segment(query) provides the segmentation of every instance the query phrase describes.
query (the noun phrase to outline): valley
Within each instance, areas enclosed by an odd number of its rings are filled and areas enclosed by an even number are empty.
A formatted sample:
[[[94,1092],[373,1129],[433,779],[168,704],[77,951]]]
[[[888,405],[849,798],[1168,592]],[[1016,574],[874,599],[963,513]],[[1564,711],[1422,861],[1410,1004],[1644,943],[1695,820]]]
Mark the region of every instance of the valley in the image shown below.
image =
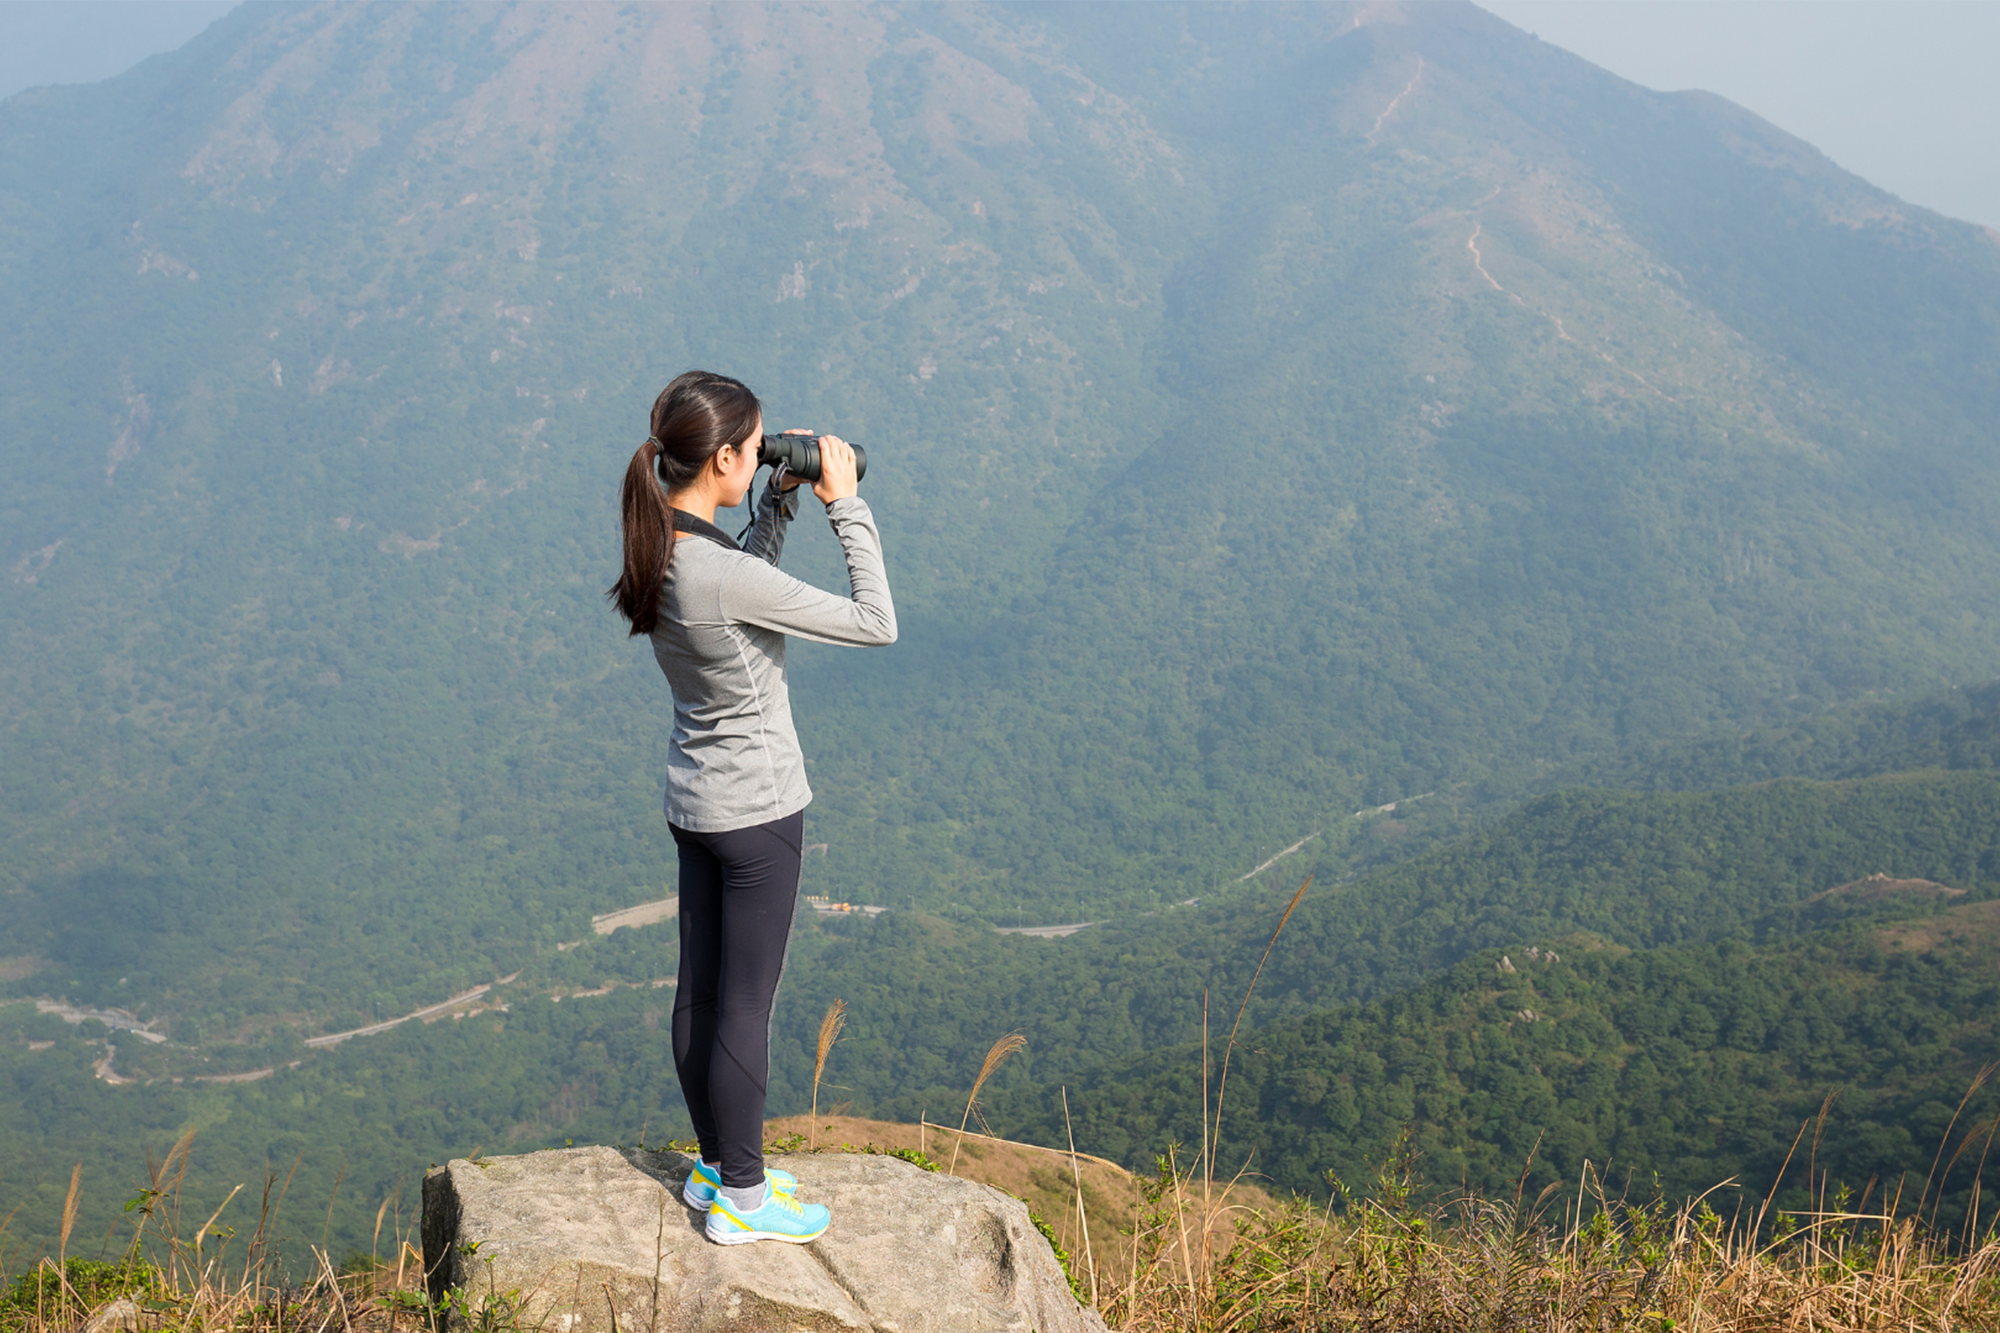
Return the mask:
[[[1986,1125],[1992,1092],[1978,1087],[2000,989],[1992,959],[1995,770],[1927,770],[1832,780],[1793,778],[1704,792],[1650,794],[1566,789],[1397,865],[1309,889],[1277,938],[1247,1010],[1222,1148],[1278,1194],[1366,1177],[1409,1127],[1433,1177],[1493,1182],[1520,1171],[1529,1136],[1539,1180],[1610,1163],[1671,1193],[1733,1179],[1770,1182],[1800,1120],[1825,1112],[1819,1167],[1856,1188],[1927,1171],[1952,1106],[1972,1087],[1955,1138]],[[687,1132],[674,1101],[664,995],[643,978],[672,940],[665,922],[598,936],[546,960],[579,980],[562,989],[530,970],[443,1014],[243,1069],[114,1086],[90,1075],[113,1041],[133,1061],[176,1051],[22,1004],[0,1007],[10,1159],[23,1163],[69,1147],[131,1175],[144,1145],[197,1124],[190,1179],[198,1190],[244,1173],[244,1146],[288,1144],[306,1182],[344,1172],[343,1226],[364,1226],[377,1202],[409,1189],[411,1161],[498,1143],[658,1140]],[[956,1117],[983,1050],[1010,1029],[1028,1039],[980,1098],[991,1132],[1031,1143],[1066,1143],[1060,1111],[1065,1088],[1079,1149],[1143,1172],[1165,1146],[1198,1138],[1203,994],[1217,1043],[1293,890],[1247,886],[1219,900],[1050,938],[1027,938],[918,913],[801,915],[773,1048],[773,1108],[802,1108],[813,1088],[814,1034],[826,1005],[844,999],[849,1018],[820,1088],[822,1106],[915,1125]],[[1870,733],[1897,750],[1985,724],[1944,700],[1880,707],[1825,725]],[[1796,743],[1790,733],[1744,739],[1753,753]],[[1946,1182],[1945,1211],[1962,1207],[1970,1179]],[[439,1103],[425,1089],[448,1070],[452,1096]]]

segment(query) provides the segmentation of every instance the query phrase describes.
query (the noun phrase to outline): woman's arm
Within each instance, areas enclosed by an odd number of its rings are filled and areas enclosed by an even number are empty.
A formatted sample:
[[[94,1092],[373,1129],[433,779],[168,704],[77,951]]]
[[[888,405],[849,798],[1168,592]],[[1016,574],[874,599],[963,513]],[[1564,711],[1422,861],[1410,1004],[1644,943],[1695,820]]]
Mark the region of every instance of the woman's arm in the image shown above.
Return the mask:
[[[853,495],[829,503],[826,513],[846,554],[852,597],[844,597],[817,589],[759,560],[742,562],[731,569],[722,589],[721,608],[725,618],[820,642],[856,646],[878,646],[893,643],[898,635],[895,613],[886,575],[879,533],[866,502]]]
[[[799,488],[780,489],[781,476],[774,472],[758,500],[752,526],[742,545],[744,551],[774,566],[778,563],[784,542],[788,523],[797,515],[799,503]]]

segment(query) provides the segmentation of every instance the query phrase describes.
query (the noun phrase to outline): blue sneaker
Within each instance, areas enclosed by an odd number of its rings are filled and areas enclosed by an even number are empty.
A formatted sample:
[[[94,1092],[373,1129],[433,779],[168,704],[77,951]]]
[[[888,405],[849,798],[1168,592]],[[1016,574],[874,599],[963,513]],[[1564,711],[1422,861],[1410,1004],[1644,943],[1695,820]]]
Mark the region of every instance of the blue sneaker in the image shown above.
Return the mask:
[[[771,1240],[802,1244],[816,1239],[826,1231],[831,1221],[830,1210],[822,1205],[801,1203],[790,1196],[767,1189],[764,1206],[752,1211],[739,1211],[718,1193],[709,1207],[705,1232],[709,1240],[724,1245],[744,1244],[761,1240]]]
[[[697,1211],[706,1212],[716,1197],[720,1183],[718,1169],[698,1160],[683,1189],[682,1196],[685,1205]],[[766,1167],[765,1179],[772,1192],[789,1196],[795,1193],[797,1185],[796,1177],[787,1172]]]

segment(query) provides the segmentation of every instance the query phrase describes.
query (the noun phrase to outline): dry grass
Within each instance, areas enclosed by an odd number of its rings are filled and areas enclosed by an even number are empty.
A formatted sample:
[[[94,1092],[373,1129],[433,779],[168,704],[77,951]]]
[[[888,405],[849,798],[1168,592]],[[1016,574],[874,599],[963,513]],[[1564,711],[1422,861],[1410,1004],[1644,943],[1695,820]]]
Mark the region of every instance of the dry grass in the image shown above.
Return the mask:
[[[1806,1214],[1775,1213],[1768,1200],[1725,1219],[1706,1198],[1681,1206],[1612,1197],[1596,1174],[1533,1199],[1438,1198],[1425,1192],[1408,1149],[1400,1149],[1365,1192],[1336,1187],[1331,1203],[1279,1202],[1247,1183],[1214,1183],[1172,1168],[1145,1182],[1098,1158],[965,1132],[964,1173],[1029,1199],[1074,1253],[1095,1249],[1101,1311],[1119,1333],[1670,1333],[1837,1333],[1842,1330],[2000,1333],[2000,1236],[1940,1236],[1921,1224],[1922,1203],[1867,1212],[1835,1199]],[[282,1280],[268,1243],[287,1182],[268,1177],[256,1226],[244,1238],[223,1223],[230,1200],[191,1233],[180,1230],[179,1183],[188,1145],[183,1139],[142,1189],[132,1244],[121,1263],[48,1259],[14,1280],[0,1306],[0,1333],[69,1333],[122,1299],[126,1324],[147,1330],[236,1330],[252,1333],[417,1333],[432,1326],[421,1288],[424,1261],[385,1203],[377,1215],[376,1244],[388,1239],[394,1257],[336,1266],[316,1247],[306,1280]],[[929,1148],[957,1130],[826,1116],[817,1128],[847,1150]],[[483,1333],[523,1333],[504,1304],[454,1310],[453,1327]],[[772,1133],[791,1139],[807,1126],[800,1120],[772,1122]]]
[[[955,1175],[960,1145],[964,1138],[966,1125],[973,1114],[979,1094],[984,1084],[1006,1059],[1026,1047],[1026,1038],[1017,1032],[1004,1035],[998,1039],[989,1050],[972,1085],[958,1131],[958,1140],[954,1145],[948,1172]]]
[[[813,1077],[811,1115],[816,1125],[809,1137],[813,1147],[817,1148],[818,1093],[829,1056],[845,1024],[846,1005],[844,1000],[836,998],[829,1006],[820,1025],[817,1038],[815,1067]]]
[[[2000,941],[2000,899],[1958,906],[1934,916],[1885,926],[1876,933],[1890,947],[1917,953],[1946,949],[1956,952],[1991,951]]]
[[[1069,1149],[1022,1143],[968,1130],[961,1136],[951,1124],[905,1123],[829,1114],[811,1123],[804,1116],[771,1120],[765,1132],[770,1143],[798,1143],[816,1131],[821,1151],[915,1153],[939,1163],[953,1145],[960,1147],[959,1175],[1019,1197],[1050,1226],[1055,1244],[1071,1254],[1073,1270],[1087,1289],[1091,1265],[1096,1266],[1102,1300],[1126,1284],[1142,1219],[1153,1205],[1149,1197],[1150,1185],[1115,1162],[1078,1151],[1073,1160]],[[1245,1182],[1228,1195],[1228,1209],[1218,1214],[1217,1228],[1227,1228],[1234,1217],[1275,1208],[1278,1200],[1255,1184]]]
[[[1194,1175],[1162,1174],[1134,1242],[1137,1257],[1126,1285],[1106,1304],[1107,1323],[1125,1333],[1321,1333],[1330,1329],[1398,1333],[1643,1331],[1647,1333],[1832,1333],[1839,1330],[2000,1330],[2000,1240],[1992,1232],[1969,1248],[1927,1231],[1916,1216],[1828,1209],[1795,1215],[1774,1214],[1767,1203],[1727,1221],[1702,1199],[1681,1207],[1608,1198],[1594,1174],[1579,1186],[1506,1201],[1466,1197],[1419,1205],[1407,1155],[1398,1158],[1365,1197],[1338,1192],[1339,1210],[1302,1203],[1239,1211],[1227,1250],[1201,1244],[1210,1222]]]
[[[193,1131],[188,1132],[148,1172],[148,1180],[127,1206],[133,1231],[117,1261],[74,1259],[65,1253],[82,1190],[82,1167],[73,1171],[65,1206],[59,1251],[9,1279],[0,1298],[0,1333],[72,1333],[96,1319],[102,1328],[147,1330],[239,1330],[246,1333],[390,1333],[429,1328],[431,1313],[423,1294],[423,1258],[385,1200],[377,1216],[374,1240],[379,1254],[386,1222],[395,1256],[354,1261],[338,1270],[322,1247],[309,1247],[310,1273],[304,1282],[287,1275],[276,1251],[276,1226],[291,1176],[266,1176],[259,1214],[246,1235],[224,1219],[243,1188],[239,1185],[191,1232],[183,1227],[182,1194]]]

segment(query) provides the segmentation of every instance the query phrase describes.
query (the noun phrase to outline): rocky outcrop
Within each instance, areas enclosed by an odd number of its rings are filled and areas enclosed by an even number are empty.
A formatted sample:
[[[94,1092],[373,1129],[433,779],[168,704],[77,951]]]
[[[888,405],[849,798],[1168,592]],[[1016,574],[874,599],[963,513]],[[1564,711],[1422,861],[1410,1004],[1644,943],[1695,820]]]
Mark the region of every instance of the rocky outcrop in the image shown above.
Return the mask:
[[[147,1311],[129,1297],[119,1297],[102,1306],[82,1324],[79,1333],[144,1333],[148,1330],[159,1328],[164,1321],[157,1313]]]
[[[874,1330],[896,1333],[1103,1333],[1103,1323],[1074,1299],[1053,1253],[1020,1201],[981,1184],[928,1172],[898,1159],[866,1154],[792,1155],[782,1164],[799,1177],[802,1196],[833,1209],[834,1226],[810,1246],[768,1243],[723,1248],[705,1240],[701,1219],[679,1201],[692,1161],[679,1153],[590,1147],[470,1161],[457,1159],[428,1173],[424,1189],[424,1247],[434,1301],[456,1292],[454,1323],[489,1303],[514,1306],[518,1325],[565,1333],[678,1333],[722,1329],[775,1333],[792,1330]]]

